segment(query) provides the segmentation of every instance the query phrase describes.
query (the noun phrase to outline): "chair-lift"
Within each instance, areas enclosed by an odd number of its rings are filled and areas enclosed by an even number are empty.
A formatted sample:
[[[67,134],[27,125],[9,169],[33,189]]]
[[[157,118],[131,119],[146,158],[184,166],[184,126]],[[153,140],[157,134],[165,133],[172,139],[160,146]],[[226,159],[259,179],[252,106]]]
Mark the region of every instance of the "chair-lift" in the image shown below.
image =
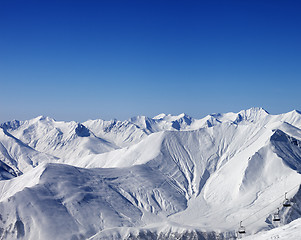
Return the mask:
[[[283,203],[283,206],[286,207],[291,207],[292,205],[291,201],[286,197],[287,193],[286,191],[285,195],[285,199]]]
[[[280,221],[279,211],[280,211],[278,207],[277,210],[278,208],[277,214],[276,212],[273,216],[273,221],[278,222]]]
[[[241,234],[245,234],[246,233],[246,229],[245,228],[242,224],[242,221],[240,221],[240,226],[238,230],[238,233]]]

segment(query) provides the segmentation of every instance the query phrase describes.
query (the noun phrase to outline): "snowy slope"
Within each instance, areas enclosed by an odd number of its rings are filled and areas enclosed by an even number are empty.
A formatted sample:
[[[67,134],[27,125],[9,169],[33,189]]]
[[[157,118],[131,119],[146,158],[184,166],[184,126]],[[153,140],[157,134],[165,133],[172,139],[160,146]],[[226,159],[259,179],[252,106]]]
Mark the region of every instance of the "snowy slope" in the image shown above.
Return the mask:
[[[200,239],[233,239],[241,221],[246,228],[247,236],[289,223],[301,216],[301,192],[299,188],[301,181],[301,114],[295,111],[279,115],[271,115],[259,107],[235,113],[213,114],[198,120],[183,114],[176,116],[161,114],[153,118],[137,117],[124,122],[114,121],[90,120],[82,124],[71,122],[60,122],[47,118],[38,118],[22,122],[14,121],[2,124],[3,136],[0,141],[5,143],[5,149],[19,149],[14,159],[16,164],[4,169],[3,178],[11,180],[0,181],[0,235],[2,239],[131,239],[135,237],[145,239],[147,235],[155,239],[193,238]],[[24,170],[24,175],[16,177],[12,168],[24,164],[24,158],[30,153],[39,155],[48,153],[61,158],[46,159],[38,158],[34,164]],[[285,191],[294,203],[292,209],[282,207]],[[278,207],[282,222],[276,224],[271,219]],[[7,157],[5,163],[14,162]],[[60,162],[65,164],[51,163],[47,162]],[[298,226],[297,222],[289,226]]]
[[[116,149],[115,145],[95,136],[92,132],[83,125],[76,122],[68,122],[56,121],[48,117],[41,116],[34,119],[22,122],[18,122],[14,121],[5,123],[2,125],[9,133],[23,142],[38,151],[50,154],[56,157],[65,159],[86,156],[90,154],[98,154]]]
[[[176,116],[161,114],[153,118],[144,117],[144,116],[135,117],[123,122],[115,120],[110,121],[96,120],[90,120],[83,123],[56,121],[48,117],[41,116],[24,122],[18,121],[13,121],[2,124],[3,128],[12,135],[34,149],[38,151],[47,153],[59,158],[67,159],[76,159],[88,156],[94,158],[95,156],[105,152],[109,152],[115,149],[132,146],[136,144],[148,136],[156,132],[169,131],[189,131],[216,126],[222,123],[233,123],[239,125],[257,124],[259,128],[266,127],[272,124],[288,123],[300,129],[301,124],[300,113],[295,111],[286,114],[276,115],[270,115],[264,110],[260,108],[251,108],[253,109],[244,110],[238,113],[216,114],[209,115],[202,119],[194,119],[184,114]]]
[[[275,240],[279,239],[284,240],[297,240],[301,239],[301,219],[298,219],[286,225],[276,228],[272,230],[260,233],[250,236],[243,238],[245,240],[264,240],[268,239]]]
[[[156,171],[145,166],[137,166],[121,169],[82,169],[60,164],[50,164],[41,166],[23,175],[21,180],[34,176],[31,181],[37,184],[32,186],[16,185],[17,177],[9,182],[0,182],[0,188],[5,196],[1,199],[0,208],[2,217],[0,223],[2,228],[7,230],[1,235],[5,239],[10,239],[18,237],[25,239],[70,239],[87,238],[101,230],[116,227],[124,227],[143,226],[144,222],[150,221],[149,217],[144,215],[152,214],[153,219],[160,220],[168,215],[186,208],[186,198],[168,183],[165,176],[158,176]],[[12,186],[19,189],[8,193]],[[160,211],[163,216],[157,216]]]
[[[121,147],[129,146],[137,143],[149,135],[156,132],[167,131],[178,131],[195,130],[203,127],[212,126],[220,123],[219,121],[211,116],[207,116],[202,119],[194,119],[187,115],[183,113],[175,117],[171,115],[160,114],[152,118],[141,116],[134,117],[128,120],[122,122],[116,120],[108,121],[104,121],[100,119],[94,120],[89,120],[83,123],[83,125],[92,130],[97,136],[105,139],[116,144]]]
[[[2,179],[8,179],[20,175],[24,172],[35,167],[42,162],[56,162],[57,160],[56,158],[50,155],[43,153],[39,152],[25,144],[21,141],[10,134],[2,128],[0,128],[0,175]]]
[[[83,124],[98,136],[116,144],[117,145],[122,147],[137,143],[142,139],[151,133],[163,131],[187,131],[196,130],[202,128],[215,126],[221,123],[229,122],[239,124],[247,124],[261,122],[262,126],[269,123],[280,122],[286,122],[298,128],[301,128],[300,112],[295,110],[288,113],[277,115],[270,115],[268,112],[261,108],[252,108],[247,110],[243,110],[237,113],[215,114],[211,114],[201,119],[195,119],[183,113],[177,116],[168,115],[164,114],[160,114],[152,118],[142,116],[134,117],[128,120],[122,122],[117,120],[105,121],[100,119],[94,120],[89,120],[83,123]]]
[[[144,129],[142,129],[138,126],[128,121],[121,122],[116,120],[106,121],[99,119],[95,120],[88,120],[82,124],[95,133],[95,135],[101,138],[105,139],[110,142],[112,142],[118,146],[124,147],[138,142],[150,133]]]

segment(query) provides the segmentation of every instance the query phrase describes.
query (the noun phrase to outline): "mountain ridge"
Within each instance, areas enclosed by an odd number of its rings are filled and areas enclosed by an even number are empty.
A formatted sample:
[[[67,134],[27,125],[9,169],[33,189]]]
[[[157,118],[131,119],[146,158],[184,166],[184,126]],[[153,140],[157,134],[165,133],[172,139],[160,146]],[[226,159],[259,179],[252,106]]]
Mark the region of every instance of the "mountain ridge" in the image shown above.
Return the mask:
[[[9,165],[0,170],[8,179],[0,181],[0,230],[0,237],[4,239],[37,239],[73,239],[124,239],[139,238],[144,231],[155,237],[164,236],[167,240],[178,234],[179,238],[186,236],[197,236],[201,239],[230,239],[235,236],[240,220],[246,228],[248,235],[260,231],[278,227],[271,219],[275,210],[283,203],[284,193],[288,191],[288,197],[294,199],[294,207],[290,210],[280,207],[282,225],[301,217],[300,210],[301,197],[299,188],[301,181],[301,115],[295,111],[278,115],[271,115],[261,108],[254,108],[233,113],[209,115],[202,119],[194,119],[184,114],[174,116],[161,114],[153,118],[141,117],[132,118],[123,122],[119,121],[90,120],[85,123],[56,121],[50,118],[40,116],[28,121],[14,121],[1,124],[0,143],[4,146],[9,156],[15,156],[11,161],[3,154],[2,162]],[[28,166],[22,168],[22,173],[9,176],[10,168],[21,165],[22,161],[27,161]],[[43,160],[42,156],[50,157]]]

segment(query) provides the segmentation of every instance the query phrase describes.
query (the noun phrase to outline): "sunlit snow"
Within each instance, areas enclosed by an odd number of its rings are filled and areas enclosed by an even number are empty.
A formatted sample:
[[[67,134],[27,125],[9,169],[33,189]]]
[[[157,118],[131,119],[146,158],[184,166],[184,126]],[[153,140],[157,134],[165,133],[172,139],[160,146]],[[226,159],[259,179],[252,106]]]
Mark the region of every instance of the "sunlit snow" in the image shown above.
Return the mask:
[[[301,192],[300,188],[301,178],[301,114],[297,111],[273,116],[260,108],[253,108],[237,113],[212,114],[202,119],[194,119],[184,113],[177,116],[160,114],[152,118],[141,116],[134,117],[126,121],[89,120],[82,123],[57,121],[48,117],[41,116],[27,121],[12,121],[1,124],[0,135],[0,239],[148,239],[233,239],[237,238],[250,239],[301,239]],[[293,207],[282,207],[286,192]],[[246,234],[238,234],[240,223],[245,227]],[[278,207],[280,221],[272,221]]]

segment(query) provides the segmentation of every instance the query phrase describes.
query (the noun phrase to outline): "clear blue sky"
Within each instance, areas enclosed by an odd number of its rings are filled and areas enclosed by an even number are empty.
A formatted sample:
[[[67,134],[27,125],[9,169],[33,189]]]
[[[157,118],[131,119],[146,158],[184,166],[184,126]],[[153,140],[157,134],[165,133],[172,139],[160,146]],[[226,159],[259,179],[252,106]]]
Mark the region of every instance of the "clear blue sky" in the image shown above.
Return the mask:
[[[138,115],[154,116],[162,112],[176,114],[184,112],[193,117],[199,118],[214,112],[222,112],[237,111],[255,106],[264,108],[272,114],[287,112],[294,109],[301,110],[301,2],[296,0],[216,1],[141,0],[137,1],[127,0],[118,1],[112,0],[100,1],[28,0],[0,0],[0,122],[16,119],[24,120],[40,115],[46,115],[59,120],[74,120],[81,121],[98,118],[107,119],[116,118],[122,120]]]

